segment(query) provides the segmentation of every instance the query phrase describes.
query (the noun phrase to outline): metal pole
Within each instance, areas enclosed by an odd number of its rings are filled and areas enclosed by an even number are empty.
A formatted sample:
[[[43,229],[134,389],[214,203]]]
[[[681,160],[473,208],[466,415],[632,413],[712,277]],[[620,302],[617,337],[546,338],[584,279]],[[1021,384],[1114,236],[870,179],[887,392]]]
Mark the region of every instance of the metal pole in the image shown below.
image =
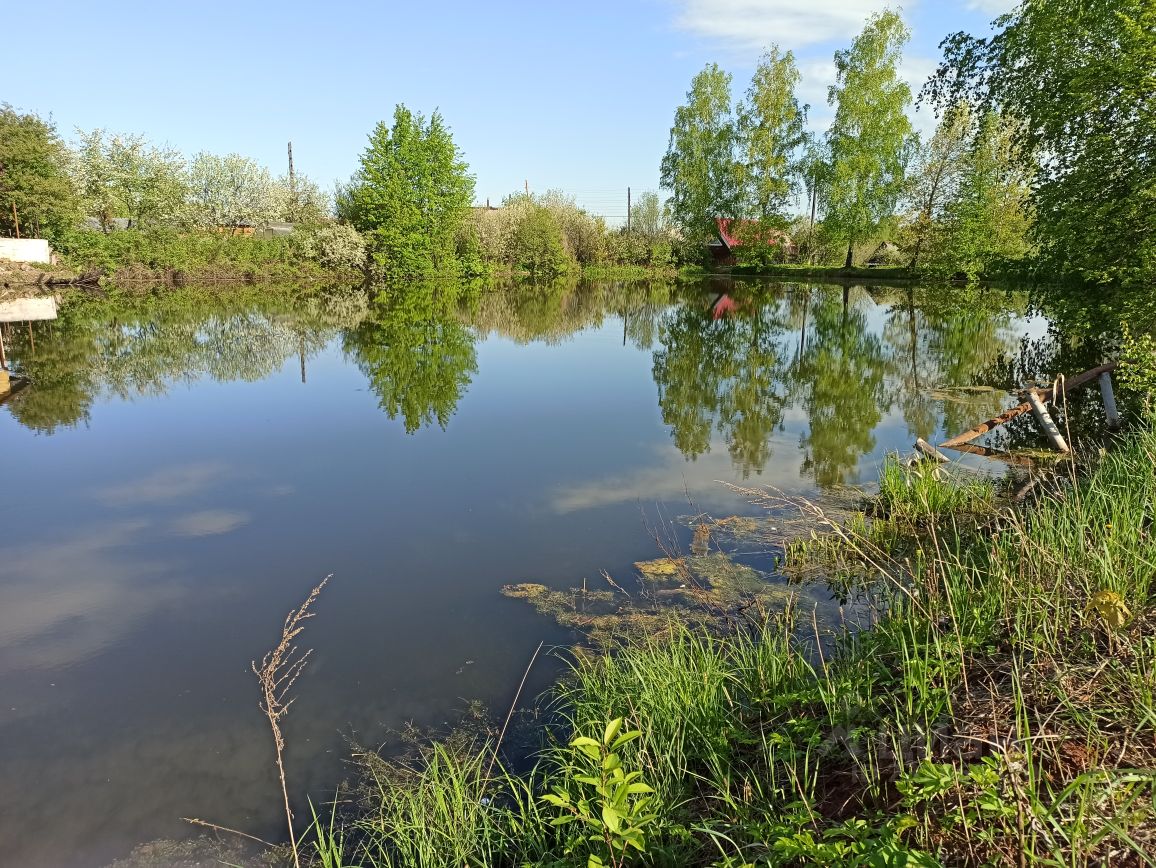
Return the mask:
[[[1052,444],[1059,451],[1067,454],[1070,450],[1052,417],[1038,395],[1035,391],[1029,391],[1026,396],[1026,400],[1030,404],[1037,421]]]
[[[627,192],[627,227],[628,233],[632,231],[632,218],[631,212],[632,208],[631,201],[631,189],[628,185]]]
[[[1099,383],[1106,414],[1108,426],[1112,430],[1117,430],[1120,426],[1120,418],[1114,396],[1113,387],[1110,373],[1106,372],[1100,374],[1099,379]]]

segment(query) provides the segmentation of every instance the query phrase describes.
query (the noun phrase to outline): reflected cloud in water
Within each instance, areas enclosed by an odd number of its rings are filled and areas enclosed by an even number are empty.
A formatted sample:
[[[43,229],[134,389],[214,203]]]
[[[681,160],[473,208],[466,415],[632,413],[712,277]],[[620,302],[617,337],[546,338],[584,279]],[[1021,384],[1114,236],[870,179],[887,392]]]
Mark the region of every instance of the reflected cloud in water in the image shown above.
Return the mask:
[[[177,600],[184,592],[173,582],[165,580],[173,574],[173,563],[137,556],[124,550],[142,541],[152,525],[143,519],[118,522],[93,524],[65,537],[0,548],[0,560],[8,577],[3,586],[4,604],[0,609],[0,673],[65,666],[88,658],[119,640],[132,626],[162,606]]]
[[[96,492],[97,499],[109,506],[122,507],[166,503],[201,493],[227,478],[229,474],[229,466],[219,462],[202,462],[181,466],[163,468],[140,478],[105,488]]]
[[[226,534],[250,522],[252,518],[250,514],[243,512],[217,509],[199,511],[182,516],[172,521],[169,527],[170,531],[178,536],[197,537]]]

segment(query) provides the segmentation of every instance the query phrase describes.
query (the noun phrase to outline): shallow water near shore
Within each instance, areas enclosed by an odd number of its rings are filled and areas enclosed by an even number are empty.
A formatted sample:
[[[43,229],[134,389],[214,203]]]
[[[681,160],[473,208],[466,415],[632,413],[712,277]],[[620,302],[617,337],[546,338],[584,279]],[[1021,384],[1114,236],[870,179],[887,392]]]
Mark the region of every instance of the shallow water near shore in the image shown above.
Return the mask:
[[[292,795],[323,800],[345,775],[350,740],[375,748],[405,723],[444,726],[475,699],[503,713],[536,645],[568,646],[576,637],[499,589],[509,583],[602,587],[601,571],[631,583],[634,562],[659,556],[650,530],[661,521],[689,548],[689,514],[757,514],[725,481],[814,497],[844,485],[870,485],[885,454],[964,430],[1013,402],[1006,391],[1031,377],[1081,369],[1066,343],[1014,293],[706,281],[688,284],[569,283],[540,287],[405,286],[366,291],[203,293],[193,289],[65,301],[59,318],[6,331],[11,366],[33,384],[0,408],[5,497],[0,508],[0,846],[13,865],[91,866],[122,858],[140,841],[194,834],[181,817],[198,817],[276,840],[282,826],[271,744],[249,664],[276,641],[283,617],[324,576],[333,574],[302,639],[315,650],[285,727]],[[561,665],[549,656],[536,666],[524,695],[543,691]],[[1035,441],[1026,423],[999,434],[1015,446]],[[1094,416],[1092,404],[1073,406],[1072,419]],[[768,567],[774,550],[743,558]],[[969,466],[1003,470],[970,456]]]

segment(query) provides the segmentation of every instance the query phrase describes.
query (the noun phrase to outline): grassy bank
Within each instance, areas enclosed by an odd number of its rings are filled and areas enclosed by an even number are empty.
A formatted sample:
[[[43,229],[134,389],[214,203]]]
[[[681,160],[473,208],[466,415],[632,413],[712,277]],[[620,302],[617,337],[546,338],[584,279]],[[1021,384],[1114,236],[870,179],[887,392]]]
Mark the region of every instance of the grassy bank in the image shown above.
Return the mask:
[[[871,516],[832,526],[824,541],[790,546],[787,569],[826,572],[851,596],[872,586],[863,630],[844,629],[823,645],[807,611],[745,617],[737,628],[706,631],[670,623],[663,631],[607,654],[576,653],[551,706],[560,719],[530,775],[514,775],[493,754],[494,732],[485,730],[422,748],[405,762],[390,762],[368,753],[352,809],[317,822],[308,848],[326,866],[710,865],[1152,864],[1156,846],[1156,608],[1153,604],[1156,544],[1149,531],[1156,494],[1156,433],[1136,432],[1077,484],[1068,483],[1021,512],[997,508],[990,484],[953,482],[919,471],[890,468]]]
[[[780,265],[736,266],[730,272],[735,275],[770,276],[797,279],[805,278],[823,280],[850,280],[876,282],[913,282],[918,279],[918,275],[905,267],[847,268],[840,266],[821,266],[781,264]]]

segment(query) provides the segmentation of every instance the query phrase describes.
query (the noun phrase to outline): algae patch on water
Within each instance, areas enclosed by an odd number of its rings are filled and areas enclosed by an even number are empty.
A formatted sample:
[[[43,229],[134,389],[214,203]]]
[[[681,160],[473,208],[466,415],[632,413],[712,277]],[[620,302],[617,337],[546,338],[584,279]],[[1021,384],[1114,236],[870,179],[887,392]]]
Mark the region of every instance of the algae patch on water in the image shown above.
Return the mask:
[[[607,576],[612,589],[595,591],[584,588],[556,589],[537,583],[508,584],[502,588],[503,595],[528,602],[538,611],[561,625],[576,630],[594,645],[605,645],[630,638],[666,633],[672,623],[711,627],[751,612],[766,614],[785,610],[801,593],[774,581],[772,575],[737,561],[730,555],[720,551],[677,557],[669,556],[635,563],[637,592],[630,592]]]

